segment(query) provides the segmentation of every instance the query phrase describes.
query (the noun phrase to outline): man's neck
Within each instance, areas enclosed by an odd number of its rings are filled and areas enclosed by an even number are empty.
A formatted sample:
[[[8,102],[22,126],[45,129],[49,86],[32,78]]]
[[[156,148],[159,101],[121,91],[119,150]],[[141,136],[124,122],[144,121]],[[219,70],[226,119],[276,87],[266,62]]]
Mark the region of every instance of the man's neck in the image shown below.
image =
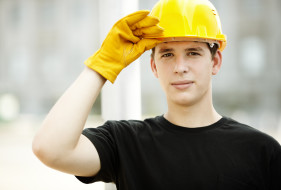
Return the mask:
[[[168,111],[164,116],[168,121],[176,125],[184,127],[193,128],[202,127],[210,125],[216,122],[222,118],[222,116],[217,113],[213,106],[211,98],[206,100],[202,100],[202,101],[196,104],[188,106],[178,105],[172,104],[168,105]]]

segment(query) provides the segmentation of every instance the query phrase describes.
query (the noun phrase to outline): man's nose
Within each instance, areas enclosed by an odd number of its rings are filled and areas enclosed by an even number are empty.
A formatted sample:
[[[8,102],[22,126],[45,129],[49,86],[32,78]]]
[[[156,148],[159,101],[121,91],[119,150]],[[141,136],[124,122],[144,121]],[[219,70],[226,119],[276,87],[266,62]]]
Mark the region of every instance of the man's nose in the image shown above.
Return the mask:
[[[187,62],[186,61],[183,57],[179,56],[180,57],[177,57],[175,61],[174,72],[177,73],[181,74],[182,73],[187,73],[189,69],[188,66]]]

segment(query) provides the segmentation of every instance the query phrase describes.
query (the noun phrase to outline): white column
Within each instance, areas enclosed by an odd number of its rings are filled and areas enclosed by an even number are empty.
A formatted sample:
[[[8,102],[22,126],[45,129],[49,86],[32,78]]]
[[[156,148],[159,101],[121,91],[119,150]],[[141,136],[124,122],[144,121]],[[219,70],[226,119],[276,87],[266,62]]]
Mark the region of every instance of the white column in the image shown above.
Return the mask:
[[[133,63],[132,63],[120,73],[114,84],[107,82],[103,88],[102,93],[101,99],[102,107],[102,116],[104,120],[136,119],[141,119],[141,105],[140,74],[140,70],[139,61],[137,60]],[[99,21],[100,43],[104,40],[107,34],[115,22],[126,15],[138,10],[138,0],[99,0]],[[112,190],[116,189],[114,185],[106,184],[105,186],[105,190]]]
[[[140,78],[140,69],[139,62],[137,59],[136,61],[123,70],[118,77],[113,85],[109,82],[107,82],[102,91],[102,115],[103,119],[107,120],[111,119],[115,120],[126,119],[141,119],[141,101]],[[99,10],[100,12],[99,27],[101,44],[105,38],[107,34],[115,22],[126,15],[138,10],[138,0],[99,0]]]

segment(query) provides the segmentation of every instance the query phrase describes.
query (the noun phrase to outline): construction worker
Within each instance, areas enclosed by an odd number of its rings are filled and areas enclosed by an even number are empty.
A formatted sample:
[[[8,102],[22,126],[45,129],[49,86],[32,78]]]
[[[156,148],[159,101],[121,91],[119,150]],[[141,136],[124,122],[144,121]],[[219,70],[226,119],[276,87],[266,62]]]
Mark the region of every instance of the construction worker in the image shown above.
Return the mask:
[[[226,37],[222,32],[219,16],[214,6],[207,0],[160,0],[151,11],[138,11],[123,18],[114,25],[98,51],[85,62],[87,66],[78,78],[56,103],[44,121],[33,142],[33,151],[40,160],[49,167],[74,175],[84,183],[90,183],[98,181],[114,182],[119,190],[168,190],[172,189],[213,190],[281,190],[281,148],[279,143],[271,137],[253,128],[223,116],[218,113],[213,106],[212,99],[212,76],[218,73],[222,64],[222,52],[226,45]],[[145,51],[153,48],[151,58],[151,70],[158,79],[167,99],[168,111],[162,115],[142,121],[129,120],[125,121],[108,121],[103,125],[96,128],[83,129],[89,113],[106,80],[114,82],[120,71],[136,59]]]

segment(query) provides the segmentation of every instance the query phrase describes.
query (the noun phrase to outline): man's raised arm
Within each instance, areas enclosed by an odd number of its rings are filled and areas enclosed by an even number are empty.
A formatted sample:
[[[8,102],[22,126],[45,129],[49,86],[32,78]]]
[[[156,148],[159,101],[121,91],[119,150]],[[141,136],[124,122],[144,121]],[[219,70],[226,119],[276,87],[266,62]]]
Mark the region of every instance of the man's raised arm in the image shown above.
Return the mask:
[[[139,57],[143,52],[152,48],[161,41],[154,39],[146,39],[142,37],[146,35],[162,33],[163,30],[157,26],[158,19],[148,16],[149,11],[138,11],[121,19],[114,25],[104,41],[100,49],[84,62],[87,66],[74,83],[66,91],[60,98],[48,114],[33,141],[33,150],[36,156],[46,165],[55,169],[68,173],[80,176],[93,176],[100,170],[100,160],[97,151],[93,145],[86,137],[81,134],[90,111],[106,80],[114,82],[117,76],[121,71],[124,68]]]

